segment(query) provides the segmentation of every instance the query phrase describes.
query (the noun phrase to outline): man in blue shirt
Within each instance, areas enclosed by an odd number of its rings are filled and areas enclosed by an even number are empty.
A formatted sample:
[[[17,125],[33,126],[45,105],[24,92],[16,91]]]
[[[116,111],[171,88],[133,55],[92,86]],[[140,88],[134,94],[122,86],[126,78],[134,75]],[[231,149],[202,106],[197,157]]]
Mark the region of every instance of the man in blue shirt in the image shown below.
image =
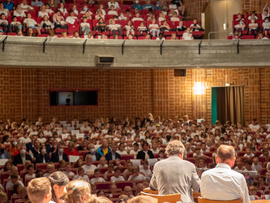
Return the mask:
[[[139,0],[135,0],[133,6],[132,6],[134,10],[137,9],[138,10],[142,10],[143,9],[142,5],[139,4]]]
[[[13,2],[10,1],[12,0],[6,0],[4,3],[4,8],[9,10],[13,10],[13,6],[14,6]]]
[[[146,0],[146,2],[144,6],[143,4],[143,9],[154,9],[154,5],[152,4],[151,4],[150,0]]]

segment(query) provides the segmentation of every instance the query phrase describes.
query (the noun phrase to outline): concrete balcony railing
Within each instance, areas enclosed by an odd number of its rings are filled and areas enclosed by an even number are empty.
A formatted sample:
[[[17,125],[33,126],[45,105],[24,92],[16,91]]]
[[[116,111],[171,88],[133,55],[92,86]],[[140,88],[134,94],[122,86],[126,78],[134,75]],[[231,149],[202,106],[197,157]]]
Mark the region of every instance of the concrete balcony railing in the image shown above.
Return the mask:
[[[210,40],[176,41],[166,40],[165,42],[153,40],[148,41],[144,40],[95,40],[75,39],[66,39],[36,38],[26,37],[0,36],[0,67],[62,67],[67,68],[71,67],[100,68],[176,68],[219,67],[229,67],[270,66],[270,40],[243,40],[239,41],[227,40]],[[110,65],[96,65],[96,55],[114,56],[114,63]]]

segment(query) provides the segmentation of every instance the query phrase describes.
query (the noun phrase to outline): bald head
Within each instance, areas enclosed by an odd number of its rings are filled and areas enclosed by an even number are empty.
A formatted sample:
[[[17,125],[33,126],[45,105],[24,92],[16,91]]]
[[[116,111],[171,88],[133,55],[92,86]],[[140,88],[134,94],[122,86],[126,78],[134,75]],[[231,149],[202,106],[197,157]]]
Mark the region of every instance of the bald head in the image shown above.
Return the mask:
[[[224,145],[220,145],[220,146],[217,150],[217,157],[218,163],[226,163],[230,165],[229,163],[233,161],[233,165],[234,164],[235,158],[235,150],[232,146]]]

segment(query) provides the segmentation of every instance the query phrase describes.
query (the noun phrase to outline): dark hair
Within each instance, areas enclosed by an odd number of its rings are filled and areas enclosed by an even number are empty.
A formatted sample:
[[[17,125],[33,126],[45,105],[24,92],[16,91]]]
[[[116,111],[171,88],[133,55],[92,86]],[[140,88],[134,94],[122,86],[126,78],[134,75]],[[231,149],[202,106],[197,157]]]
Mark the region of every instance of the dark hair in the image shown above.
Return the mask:
[[[67,185],[69,183],[69,179],[63,172],[57,171],[55,172],[54,172],[47,178],[49,179],[51,183],[52,197],[52,201],[57,201],[55,193],[53,187],[54,185],[63,186]]]
[[[16,183],[13,185],[13,189],[14,193],[18,194],[18,188],[21,186],[20,183]]]
[[[29,170],[31,167],[34,168],[34,165],[30,164],[31,165],[27,166],[27,170]]]

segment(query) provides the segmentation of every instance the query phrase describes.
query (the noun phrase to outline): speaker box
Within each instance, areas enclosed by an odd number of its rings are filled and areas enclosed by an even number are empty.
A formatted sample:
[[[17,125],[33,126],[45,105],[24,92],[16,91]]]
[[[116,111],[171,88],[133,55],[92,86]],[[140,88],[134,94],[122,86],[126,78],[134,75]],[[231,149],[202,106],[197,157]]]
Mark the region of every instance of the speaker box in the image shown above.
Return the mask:
[[[186,75],[186,69],[174,69],[174,76],[177,77],[185,77]]]

